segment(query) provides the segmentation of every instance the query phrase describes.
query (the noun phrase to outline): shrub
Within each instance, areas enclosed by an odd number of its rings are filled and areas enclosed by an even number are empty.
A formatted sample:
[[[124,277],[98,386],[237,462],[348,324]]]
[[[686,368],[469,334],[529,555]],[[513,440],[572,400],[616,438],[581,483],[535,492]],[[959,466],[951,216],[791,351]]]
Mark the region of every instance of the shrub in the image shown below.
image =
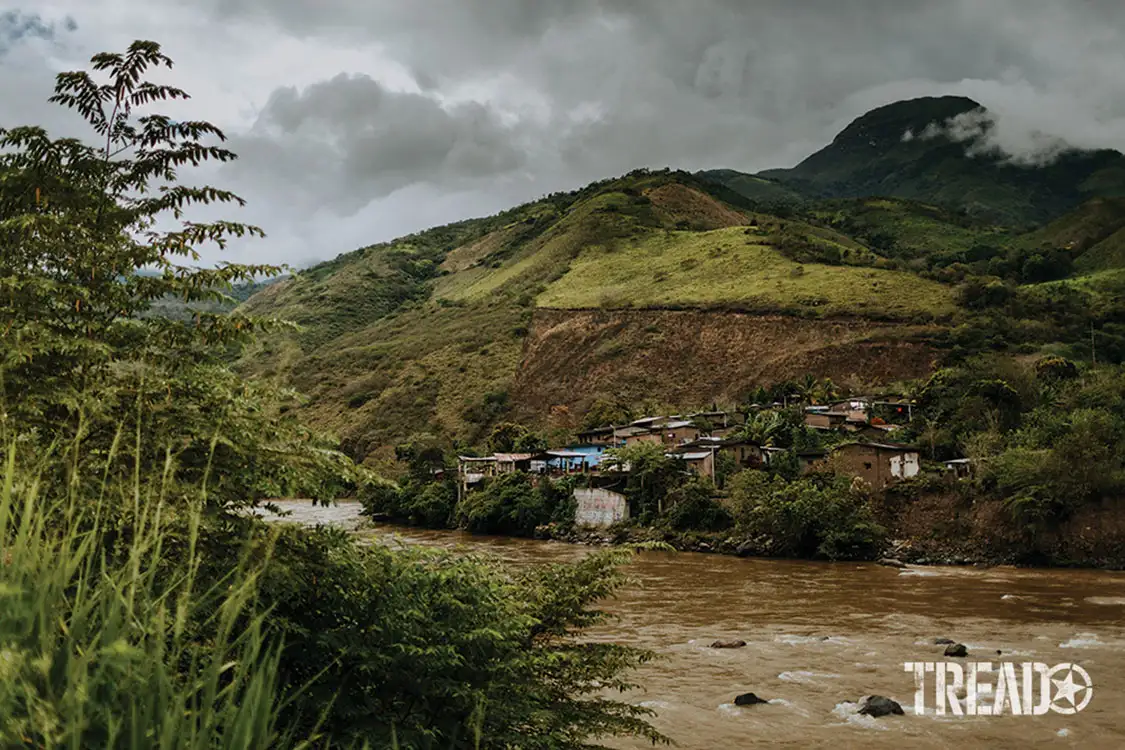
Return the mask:
[[[457,526],[474,532],[531,536],[537,526],[550,522],[551,511],[542,495],[534,485],[530,476],[522,473],[513,473],[486,480],[483,487],[466,494],[456,508],[455,515]]]
[[[664,515],[663,523],[675,530],[719,531],[733,526],[733,519],[730,513],[714,496],[714,487],[708,479],[696,478],[669,493],[667,501],[671,507]]]
[[[730,492],[735,519],[740,530],[748,534],[766,536],[773,554],[797,557],[825,557],[831,559],[870,559],[878,555],[884,541],[886,531],[875,522],[869,503],[870,498],[864,490],[842,477],[806,477],[788,483],[779,476],[770,477],[761,471],[743,471],[732,479]]]

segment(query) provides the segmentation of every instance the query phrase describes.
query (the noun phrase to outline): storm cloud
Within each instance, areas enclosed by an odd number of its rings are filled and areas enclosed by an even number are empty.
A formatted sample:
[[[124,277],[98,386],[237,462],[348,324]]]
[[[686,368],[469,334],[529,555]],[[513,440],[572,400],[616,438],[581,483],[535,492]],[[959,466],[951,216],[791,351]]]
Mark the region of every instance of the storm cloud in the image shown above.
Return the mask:
[[[846,123],[873,107],[904,98],[945,94],[970,96],[991,110],[988,144],[1020,162],[1047,160],[1064,147],[1125,147],[1125,10],[1117,0],[937,0],[921,3],[880,0],[790,2],[725,0],[333,0],[197,0],[49,0],[36,6],[45,24],[76,18],[80,36],[66,61],[140,37],[160,39],[177,62],[177,80],[196,95],[191,114],[220,122],[243,158],[217,176],[251,200],[250,216],[272,235],[265,243],[234,249],[237,257],[305,262],[432,225],[484,213],[638,167],[763,169],[794,164],[829,141]],[[0,124],[15,109],[0,97]],[[979,127],[968,120],[942,127]],[[0,66],[20,57],[13,49]]]
[[[504,126],[488,107],[471,101],[446,107],[426,94],[390,91],[366,75],[341,74],[301,90],[291,87],[274,90],[248,133],[233,140],[232,146],[268,190],[271,186],[283,196],[312,206],[329,205],[345,216],[400,189],[419,184],[451,188],[461,183],[490,178],[519,168],[526,156],[519,148],[517,132]]]

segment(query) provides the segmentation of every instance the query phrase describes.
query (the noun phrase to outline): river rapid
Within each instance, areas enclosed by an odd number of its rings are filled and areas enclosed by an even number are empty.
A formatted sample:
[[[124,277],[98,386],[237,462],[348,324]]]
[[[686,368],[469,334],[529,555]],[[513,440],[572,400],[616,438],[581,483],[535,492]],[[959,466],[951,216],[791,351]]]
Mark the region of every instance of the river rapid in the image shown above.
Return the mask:
[[[748,559],[683,552],[642,552],[627,567],[633,583],[605,607],[617,618],[594,633],[595,638],[653,649],[660,657],[637,673],[635,681],[645,687],[625,698],[655,710],[654,725],[684,748],[911,748],[1125,748],[1125,573],[1083,570],[947,567],[886,568],[871,564]],[[946,660],[934,639],[943,637],[965,644],[970,658],[950,661],[992,661],[1030,662],[1079,664],[1089,674],[1093,689],[1088,705],[1076,714],[973,716],[936,715],[931,675],[927,677],[926,709],[920,716],[914,712],[915,682],[903,662]],[[455,551],[495,554],[517,565],[576,560],[593,549],[569,544],[378,526],[356,532],[375,543],[435,546]],[[358,506],[347,503],[325,509],[293,500],[281,504],[297,522],[334,523],[357,529]],[[906,715],[875,718],[857,715],[851,703],[872,692],[898,700]],[[770,703],[741,707],[733,705],[734,696],[750,690]],[[741,639],[748,645],[737,649],[711,649],[715,639]],[[616,748],[650,747],[638,741],[609,741]]]

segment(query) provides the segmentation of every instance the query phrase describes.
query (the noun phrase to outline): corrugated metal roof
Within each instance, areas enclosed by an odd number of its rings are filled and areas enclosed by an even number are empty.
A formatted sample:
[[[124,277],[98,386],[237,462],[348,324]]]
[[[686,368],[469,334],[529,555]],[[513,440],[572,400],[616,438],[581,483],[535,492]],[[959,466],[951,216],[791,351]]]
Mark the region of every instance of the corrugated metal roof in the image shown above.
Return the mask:
[[[665,454],[671,457],[678,457],[687,461],[698,460],[702,460],[713,455],[709,450],[704,452],[690,452],[670,454]]]
[[[494,456],[496,461],[501,462],[513,462],[526,461],[532,458],[533,454],[529,453],[496,453]]]
[[[496,462],[496,458],[493,456],[480,457],[470,456],[458,456],[459,461],[469,463]]]

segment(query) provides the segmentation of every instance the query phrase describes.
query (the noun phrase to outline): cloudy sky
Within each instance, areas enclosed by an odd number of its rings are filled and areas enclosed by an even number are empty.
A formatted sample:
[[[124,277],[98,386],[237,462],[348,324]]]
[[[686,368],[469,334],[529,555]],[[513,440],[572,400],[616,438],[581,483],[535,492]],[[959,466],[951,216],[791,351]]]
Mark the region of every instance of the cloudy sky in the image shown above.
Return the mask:
[[[1125,6],[1118,0],[481,0],[41,0],[7,5],[0,0],[0,126],[39,123],[60,134],[79,134],[74,117],[45,102],[56,71],[79,68],[95,51],[120,50],[137,37],[159,41],[177,65],[164,79],[190,91],[193,101],[168,113],[213,121],[227,132],[240,161],[199,177],[239,191],[251,205],[230,217],[261,224],[269,238],[234,247],[223,256],[231,260],[304,264],[435,224],[490,213],[542,195],[641,167],[760,169],[792,165],[831,139],[847,122],[873,107],[903,98],[951,93],[970,96],[998,113],[1000,144],[1016,155],[1048,133],[1078,146],[1125,147]]]

